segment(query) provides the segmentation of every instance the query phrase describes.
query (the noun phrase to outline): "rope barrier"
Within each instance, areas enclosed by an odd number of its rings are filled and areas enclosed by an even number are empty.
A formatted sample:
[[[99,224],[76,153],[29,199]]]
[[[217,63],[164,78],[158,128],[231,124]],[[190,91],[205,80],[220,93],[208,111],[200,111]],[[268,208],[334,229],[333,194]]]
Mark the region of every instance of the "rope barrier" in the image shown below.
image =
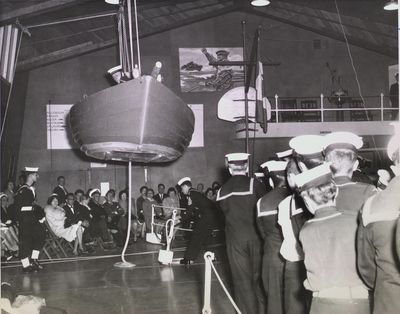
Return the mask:
[[[211,288],[211,269],[213,270],[220,284],[229,300],[237,313],[240,314],[242,313],[229,293],[221,278],[216,269],[213,263],[214,257],[214,253],[210,252],[206,252],[204,255],[205,265],[205,280],[204,301],[204,305],[202,311],[203,314],[211,314],[212,312],[210,304]]]

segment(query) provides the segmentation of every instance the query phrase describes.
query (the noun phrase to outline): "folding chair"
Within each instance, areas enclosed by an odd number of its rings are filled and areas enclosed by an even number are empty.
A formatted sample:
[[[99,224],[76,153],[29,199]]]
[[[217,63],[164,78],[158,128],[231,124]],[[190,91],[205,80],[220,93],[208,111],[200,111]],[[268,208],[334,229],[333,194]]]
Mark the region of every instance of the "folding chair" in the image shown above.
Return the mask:
[[[52,243],[56,250],[59,250],[65,256],[63,257],[68,257],[68,255],[66,252],[64,245],[67,246],[65,243],[67,243],[67,241],[61,238],[58,238],[54,233],[48,223],[46,219],[45,221],[45,224],[50,240],[52,240]],[[71,249],[72,247],[70,243],[69,242],[68,244]]]

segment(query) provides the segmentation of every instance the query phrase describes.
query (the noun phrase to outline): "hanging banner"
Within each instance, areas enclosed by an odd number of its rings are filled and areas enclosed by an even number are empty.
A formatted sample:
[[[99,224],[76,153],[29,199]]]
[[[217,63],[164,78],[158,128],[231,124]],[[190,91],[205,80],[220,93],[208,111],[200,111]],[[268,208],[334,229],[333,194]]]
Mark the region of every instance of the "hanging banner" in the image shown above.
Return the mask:
[[[46,106],[47,118],[47,149],[73,149],[78,147],[72,140],[69,135],[69,129],[68,131],[67,120],[70,109],[74,105],[70,104],[51,104]]]
[[[190,107],[194,114],[195,118],[195,126],[191,141],[189,147],[204,147],[204,129],[203,104],[189,104],[188,106]]]

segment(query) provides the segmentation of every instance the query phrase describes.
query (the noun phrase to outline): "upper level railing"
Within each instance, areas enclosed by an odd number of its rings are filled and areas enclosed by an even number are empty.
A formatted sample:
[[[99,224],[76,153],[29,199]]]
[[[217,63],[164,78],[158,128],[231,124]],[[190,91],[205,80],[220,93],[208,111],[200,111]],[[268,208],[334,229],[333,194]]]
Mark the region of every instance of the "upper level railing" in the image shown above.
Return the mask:
[[[378,96],[368,96],[364,97],[364,102],[360,97],[342,96],[344,97],[332,96],[326,97],[322,94],[318,97],[280,97],[276,94],[271,102],[271,97],[267,97],[270,99],[272,112],[270,122],[274,123],[291,122],[328,122],[357,121],[388,121],[399,120],[399,108],[393,107],[388,95],[387,97],[382,93]]]

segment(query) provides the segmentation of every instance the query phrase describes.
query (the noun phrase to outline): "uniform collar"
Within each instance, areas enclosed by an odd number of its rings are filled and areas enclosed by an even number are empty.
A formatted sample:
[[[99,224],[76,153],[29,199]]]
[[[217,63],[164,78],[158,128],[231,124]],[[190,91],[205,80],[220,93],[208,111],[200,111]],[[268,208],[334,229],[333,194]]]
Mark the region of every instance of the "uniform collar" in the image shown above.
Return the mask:
[[[339,177],[334,177],[334,182],[338,185],[346,184],[349,183],[353,182],[350,177],[344,176],[337,176]]]
[[[333,215],[337,215],[335,214],[340,213],[336,207],[330,206],[326,206],[328,207],[323,207],[318,209],[315,214],[314,217],[314,219],[326,218],[331,216]]]

